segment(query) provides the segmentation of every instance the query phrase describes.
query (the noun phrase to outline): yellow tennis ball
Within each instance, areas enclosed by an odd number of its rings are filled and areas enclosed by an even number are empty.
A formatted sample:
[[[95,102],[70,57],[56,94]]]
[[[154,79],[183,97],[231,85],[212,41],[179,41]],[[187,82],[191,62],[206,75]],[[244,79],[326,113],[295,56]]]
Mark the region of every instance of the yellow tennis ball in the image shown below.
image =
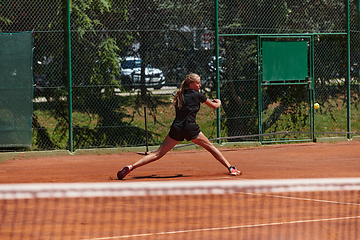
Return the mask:
[[[315,109],[319,109],[320,105],[317,103],[315,103],[314,106]]]

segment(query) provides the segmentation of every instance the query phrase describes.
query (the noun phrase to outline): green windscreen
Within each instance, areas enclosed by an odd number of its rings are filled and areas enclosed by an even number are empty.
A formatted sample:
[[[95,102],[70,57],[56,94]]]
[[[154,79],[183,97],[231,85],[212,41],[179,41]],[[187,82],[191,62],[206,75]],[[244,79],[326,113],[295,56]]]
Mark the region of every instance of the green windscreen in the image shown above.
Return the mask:
[[[263,76],[263,81],[304,80],[307,75],[308,77],[308,55],[307,57],[308,49],[308,41],[291,41],[287,42],[265,41],[262,44],[262,54]]]
[[[33,89],[32,70],[32,48],[33,44],[31,31],[26,33],[4,34],[0,34],[0,106],[0,147],[31,147],[32,108]]]

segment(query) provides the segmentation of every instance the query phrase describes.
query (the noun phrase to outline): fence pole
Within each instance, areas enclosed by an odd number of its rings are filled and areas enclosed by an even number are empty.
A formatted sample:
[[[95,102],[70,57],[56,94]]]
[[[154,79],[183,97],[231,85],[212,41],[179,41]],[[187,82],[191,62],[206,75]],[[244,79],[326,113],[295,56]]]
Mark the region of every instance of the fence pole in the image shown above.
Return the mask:
[[[350,52],[350,33],[351,35],[350,26],[350,2],[351,1],[347,0],[346,18],[347,32],[347,54],[346,52],[347,60],[347,72],[346,76],[347,94],[347,132],[351,132],[351,85],[350,80],[351,82],[350,67],[351,69]],[[347,134],[347,138],[349,139],[351,138],[351,134]]]
[[[216,67],[216,98],[219,99],[220,99],[220,79],[219,60],[219,40],[218,21],[218,0],[216,0],[214,1],[215,13],[215,47]],[[220,117],[221,117],[220,112],[220,107],[216,110],[217,112],[217,138],[220,138],[221,134],[221,130]],[[222,142],[220,141],[222,140],[218,140],[218,143]]]
[[[68,114],[69,122],[68,120],[69,128],[69,151],[73,153],[73,141],[72,110],[72,89],[71,68],[71,38],[70,11],[71,13],[70,6],[70,1],[72,0],[67,0],[66,3],[66,22],[65,26],[66,30],[66,48],[67,64],[66,69],[67,67],[68,90]]]

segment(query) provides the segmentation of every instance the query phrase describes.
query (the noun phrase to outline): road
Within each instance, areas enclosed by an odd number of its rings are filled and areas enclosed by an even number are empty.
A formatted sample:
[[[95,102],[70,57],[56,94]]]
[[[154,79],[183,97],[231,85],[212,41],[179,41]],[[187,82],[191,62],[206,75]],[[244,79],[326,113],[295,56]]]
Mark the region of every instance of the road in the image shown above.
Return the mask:
[[[147,89],[153,93],[151,94],[160,95],[169,95],[173,93],[177,88],[174,86],[165,86],[160,89],[157,89],[149,88]],[[116,88],[115,91],[115,95],[120,96],[126,96],[137,95],[140,91],[140,89],[136,89],[136,90],[129,92],[123,92],[118,88]],[[38,97],[40,98],[36,98],[32,101],[35,103],[47,102],[47,99],[44,97]],[[66,97],[63,97],[62,100],[66,100]]]

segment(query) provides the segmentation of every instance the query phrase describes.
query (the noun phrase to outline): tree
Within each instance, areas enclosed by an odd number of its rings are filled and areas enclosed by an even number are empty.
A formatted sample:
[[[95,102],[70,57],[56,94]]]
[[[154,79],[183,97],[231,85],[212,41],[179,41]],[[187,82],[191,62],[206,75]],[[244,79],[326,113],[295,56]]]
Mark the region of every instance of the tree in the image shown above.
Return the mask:
[[[117,107],[109,100],[114,98],[114,88],[119,86],[115,80],[119,73],[118,52],[124,50],[132,41],[131,35],[122,30],[127,20],[128,0],[117,1],[111,0],[96,1],[88,0],[71,0],[72,68],[73,90],[74,96],[73,100],[75,109],[93,114],[98,114],[101,120],[98,124],[98,130],[93,130],[74,124],[74,131],[79,131],[75,138],[78,147],[82,147],[82,140],[86,139],[91,142],[87,144],[94,144],[94,139],[90,140],[95,135],[110,135],[101,126],[109,122],[108,117],[121,124],[122,114],[113,115]],[[65,43],[64,33],[65,27],[65,7],[66,1],[51,1],[45,2],[37,0],[10,3],[6,1],[1,3],[2,14],[0,21],[1,30],[5,32],[34,31],[34,64],[35,84],[42,79],[45,84],[41,91],[37,91],[39,86],[35,86],[35,97],[45,97],[47,101],[47,108],[51,113],[52,117],[57,120],[56,132],[63,138],[67,138],[67,130],[69,126],[67,99],[68,95],[66,74]],[[44,127],[38,122],[38,117],[34,116],[34,127],[42,133],[37,135],[38,148],[59,148],[58,141],[51,140],[46,132],[42,131]],[[97,137],[101,144],[108,144],[108,137]],[[109,105],[107,111],[103,111],[105,105]],[[122,139],[117,138],[117,143],[121,144]],[[39,105],[34,105],[35,111]]]

